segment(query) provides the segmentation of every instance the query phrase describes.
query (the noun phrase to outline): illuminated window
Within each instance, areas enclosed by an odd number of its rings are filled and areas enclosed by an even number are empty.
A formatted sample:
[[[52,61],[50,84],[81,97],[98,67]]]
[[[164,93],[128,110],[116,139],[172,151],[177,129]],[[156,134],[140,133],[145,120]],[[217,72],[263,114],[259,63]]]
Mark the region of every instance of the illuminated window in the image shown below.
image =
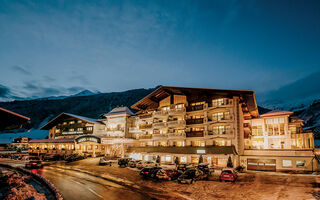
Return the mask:
[[[67,122],[63,122],[63,125],[67,125]]]
[[[56,133],[60,133],[60,129],[56,129],[55,132]]]
[[[78,120],[77,123],[82,123],[82,121],[80,120]]]
[[[72,132],[75,130],[72,128],[70,128],[69,131]]]
[[[299,160],[297,160],[296,163],[296,167],[305,167],[305,161]]]
[[[93,129],[93,127],[91,126],[87,127],[86,128],[87,131],[92,131]]]
[[[225,103],[224,104],[224,99],[222,98],[218,99],[216,99],[212,100],[212,102],[213,106],[224,105]]]
[[[186,156],[181,156],[180,159],[180,163],[186,163],[187,161],[187,160]]]
[[[75,122],[74,121],[70,121],[69,124],[74,124]]]
[[[292,167],[292,160],[282,160],[282,166],[285,167]]]
[[[81,128],[77,128],[77,131],[83,131],[83,128],[79,127]]]

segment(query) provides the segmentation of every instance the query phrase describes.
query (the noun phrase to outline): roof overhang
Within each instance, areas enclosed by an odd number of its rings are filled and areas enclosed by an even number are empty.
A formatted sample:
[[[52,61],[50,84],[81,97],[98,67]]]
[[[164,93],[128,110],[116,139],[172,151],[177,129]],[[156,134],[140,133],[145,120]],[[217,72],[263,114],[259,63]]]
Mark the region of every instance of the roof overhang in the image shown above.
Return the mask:
[[[22,126],[30,121],[30,118],[19,114],[8,110],[0,107],[0,122],[1,120],[0,127],[0,131],[15,129],[22,128]]]
[[[163,99],[171,95],[184,95],[188,96],[193,95],[214,96],[229,97],[238,96],[240,99],[243,106],[247,108],[247,112],[254,117],[258,117],[258,110],[255,97],[254,91],[250,90],[236,90],[224,89],[202,88],[182,87],[168,86],[162,86],[131,106],[132,109],[141,110],[155,109],[159,106],[159,102]]]
[[[82,118],[81,116],[76,116],[72,114],[66,113],[62,113],[60,114],[51,120],[46,124],[42,127],[41,126],[40,130],[48,130],[55,126],[56,125],[63,122],[65,120],[74,118],[72,119],[78,119],[85,122],[93,124],[98,122],[91,121],[89,120],[85,117]]]

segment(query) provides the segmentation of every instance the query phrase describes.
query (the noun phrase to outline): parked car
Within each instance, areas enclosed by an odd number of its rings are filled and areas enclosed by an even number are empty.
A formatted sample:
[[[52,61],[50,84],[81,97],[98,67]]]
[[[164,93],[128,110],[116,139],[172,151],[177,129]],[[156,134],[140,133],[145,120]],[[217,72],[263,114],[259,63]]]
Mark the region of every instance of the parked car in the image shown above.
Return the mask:
[[[60,156],[58,155],[45,155],[43,158],[44,161],[56,161],[60,160]]]
[[[155,162],[147,161],[141,161],[137,163],[136,162],[136,167],[139,169],[141,169],[145,167],[152,167],[156,166],[156,163]]]
[[[232,182],[236,181],[236,180],[238,177],[237,172],[232,168],[225,168],[223,169],[222,169],[219,179],[221,181],[232,181]]]
[[[142,169],[139,174],[143,177],[146,178],[157,178],[157,176],[156,176],[158,171],[162,169],[161,167],[146,167]]]
[[[70,162],[81,160],[85,158],[86,157],[76,154],[73,154],[66,156],[65,161]]]
[[[134,168],[135,168],[137,163],[141,161],[142,160],[131,160],[128,164],[129,167]]]
[[[202,171],[206,174],[210,176],[210,174],[211,176],[213,172],[214,174],[214,168],[210,167],[208,163],[201,163],[198,165],[198,169]]]
[[[26,168],[39,168],[43,167],[43,163],[40,159],[39,157],[28,157],[28,160],[25,165]]]
[[[178,180],[178,183],[184,183],[191,184],[196,180],[198,180],[200,175],[200,171],[196,169],[190,169],[186,170],[183,174],[179,176],[177,180]]]
[[[176,180],[182,173],[180,171],[173,169],[160,169],[157,173],[156,175],[158,179],[165,180]]]
[[[130,160],[132,160],[132,158],[122,158],[118,159],[118,165],[121,167],[127,167]]]
[[[180,164],[177,166],[177,170],[182,171],[183,172],[187,170],[187,169],[194,168],[194,164],[186,163],[184,164]]]

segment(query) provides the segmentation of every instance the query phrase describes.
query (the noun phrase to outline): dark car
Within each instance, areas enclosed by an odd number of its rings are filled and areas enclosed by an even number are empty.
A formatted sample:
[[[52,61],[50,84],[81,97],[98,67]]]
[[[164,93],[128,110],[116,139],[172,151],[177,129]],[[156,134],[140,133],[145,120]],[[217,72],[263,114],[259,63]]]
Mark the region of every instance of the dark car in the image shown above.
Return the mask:
[[[187,169],[194,168],[194,164],[186,163],[184,164],[180,164],[177,166],[177,170],[182,171],[183,172],[187,170]]]
[[[203,174],[212,175],[210,174],[214,173],[214,169],[208,166],[210,165],[207,163],[201,163],[198,165],[198,169],[202,171],[203,172],[205,173]]]
[[[121,167],[127,167],[130,160],[132,160],[132,158],[122,158],[118,159],[118,165]]]
[[[199,179],[200,173],[199,175],[199,170],[193,169],[189,169],[187,170],[186,170],[183,174],[179,176],[177,180],[178,180],[178,183],[183,183],[192,184],[194,181]]]
[[[43,158],[44,161],[57,161],[61,159],[59,155],[45,155]]]
[[[28,157],[28,160],[25,165],[26,168],[39,168],[43,167],[43,163],[40,159],[39,157]]]
[[[221,181],[230,181],[235,182],[238,177],[237,173],[234,169],[230,168],[226,168],[222,169],[219,179]]]
[[[180,171],[173,169],[162,169],[158,171],[156,175],[158,179],[167,180],[175,180],[182,174],[181,171]]]
[[[142,169],[139,174],[143,177],[146,178],[157,178],[156,173],[157,175],[157,172],[163,168],[160,167],[146,167]]]

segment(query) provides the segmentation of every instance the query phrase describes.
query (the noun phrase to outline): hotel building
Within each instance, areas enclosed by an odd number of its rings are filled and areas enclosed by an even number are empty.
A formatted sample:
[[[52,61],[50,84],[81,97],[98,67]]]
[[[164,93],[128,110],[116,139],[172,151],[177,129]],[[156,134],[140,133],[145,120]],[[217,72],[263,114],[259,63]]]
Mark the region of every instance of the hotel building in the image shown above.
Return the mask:
[[[294,116],[292,112],[282,111],[273,111],[259,115],[254,92],[247,90],[235,90],[177,87],[162,86],[130,107],[138,111],[135,115],[128,107],[118,107],[105,114],[101,115],[102,119],[93,119],[66,113],[61,114],[41,128],[49,131],[49,139],[35,140],[30,141],[30,153],[41,153],[46,154],[51,153],[63,155],[72,153],[87,154],[94,156],[101,155],[106,155],[122,157],[128,156],[136,159],[154,161],[159,157],[161,163],[198,163],[201,155],[204,161],[216,167],[226,167],[228,158],[231,158],[234,166],[243,166],[248,170],[268,170],[272,171],[291,170],[305,170],[309,171],[318,169],[319,161],[316,150],[314,150],[314,141],[312,132],[302,132],[303,121]]]

